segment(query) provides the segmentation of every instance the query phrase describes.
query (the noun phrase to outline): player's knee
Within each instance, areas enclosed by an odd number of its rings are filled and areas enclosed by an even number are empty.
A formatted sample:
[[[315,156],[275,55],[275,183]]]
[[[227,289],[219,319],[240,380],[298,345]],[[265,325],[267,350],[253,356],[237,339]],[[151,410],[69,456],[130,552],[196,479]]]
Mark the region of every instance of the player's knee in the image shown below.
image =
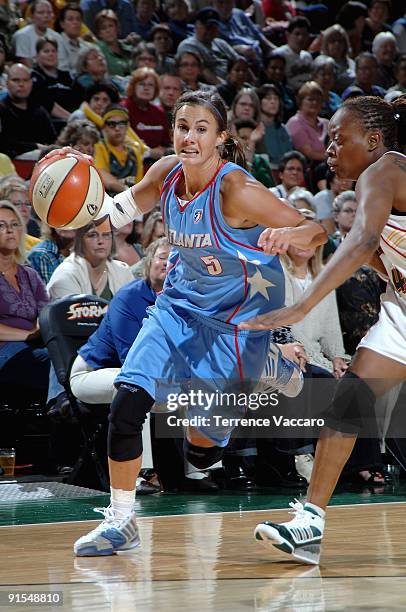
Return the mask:
[[[185,438],[184,441],[183,447],[185,459],[194,466],[199,469],[206,469],[221,460],[225,449],[218,446],[204,447],[194,445]]]
[[[147,415],[151,408],[154,402],[153,398],[143,389],[137,386],[121,385],[111,405],[109,417],[108,448],[108,454],[110,458],[116,461],[126,461],[138,458],[142,453],[142,428]]]
[[[361,433],[374,432],[376,428],[376,422],[374,408],[376,397],[369,385],[361,378],[351,371],[347,371],[340,381],[335,391],[333,399],[326,413],[325,422],[330,428],[349,434],[357,434]]]

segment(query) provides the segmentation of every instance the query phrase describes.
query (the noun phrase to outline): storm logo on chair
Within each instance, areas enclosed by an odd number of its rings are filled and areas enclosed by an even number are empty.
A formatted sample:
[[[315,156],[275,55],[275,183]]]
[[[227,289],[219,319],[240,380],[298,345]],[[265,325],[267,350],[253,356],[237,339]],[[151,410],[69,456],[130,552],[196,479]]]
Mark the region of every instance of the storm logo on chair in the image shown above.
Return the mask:
[[[67,320],[79,319],[98,318],[102,317],[107,311],[108,306],[102,306],[99,304],[91,302],[79,302],[74,304],[71,304],[67,312],[68,315]]]

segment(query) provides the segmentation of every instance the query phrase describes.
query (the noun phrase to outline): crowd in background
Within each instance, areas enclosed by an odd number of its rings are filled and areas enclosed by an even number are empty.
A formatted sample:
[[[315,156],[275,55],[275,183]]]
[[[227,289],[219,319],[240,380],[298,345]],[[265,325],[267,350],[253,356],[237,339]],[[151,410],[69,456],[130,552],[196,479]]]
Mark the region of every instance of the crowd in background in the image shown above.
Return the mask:
[[[39,223],[30,205],[27,180],[35,162],[52,149],[67,145],[92,156],[111,196],[139,181],[154,161],[172,152],[172,109],[182,92],[201,89],[219,93],[229,110],[230,130],[243,146],[248,168],[255,178],[309,218],[322,222],[330,236],[324,248],[302,250],[291,248],[283,258],[288,304],[296,301],[351,229],[357,207],[353,183],[337,179],[326,167],[327,122],[346,98],[373,94],[391,101],[406,93],[406,14],[398,3],[387,0],[354,1],[222,0],[111,0],[82,0],[79,4],[44,0],[24,1],[5,0],[0,3],[0,384],[18,384],[21,369],[29,373],[24,384],[48,393],[48,405],[51,410],[67,401],[55,382],[46,349],[37,345],[39,312],[46,302],[75,293],[95,294],[109,301],[136,282],[132,298],[152,302],[163,281],[159,265],[166,263],[167,251],[161,248],[165,229],[158,209],[113,233],[110,227],[90,225],[78,231],[55,229]],[[307,377],[341,377],[360,339],[378,318],[380,296],[385,284],[366,264],[291,330],[276,335],[276,341],[299,340],[308,354]],[[231,484],[241,486],[255,480],[255,460],[262,468],[259,480],[272,484],[304,485],[313,447],[311,441],[243,442],[233,442],[223,462]],[[362,481],[382,486],[378,441],[364,441],[355,452],[349,472]],[[186,473],[184,487],[201,491],[217,489],[206,473]],[[111,367],[119,367],[123,360],[117,356]]]

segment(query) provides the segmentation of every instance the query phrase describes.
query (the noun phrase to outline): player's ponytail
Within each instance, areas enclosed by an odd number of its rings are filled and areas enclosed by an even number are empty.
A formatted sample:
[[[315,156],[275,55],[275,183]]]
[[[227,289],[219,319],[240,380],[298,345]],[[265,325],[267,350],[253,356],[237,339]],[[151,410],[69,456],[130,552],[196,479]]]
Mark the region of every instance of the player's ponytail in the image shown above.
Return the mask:
[[[241,144],[237,139],[233,137],[231,133],[227,132],[227,137],[224,143],[220,148],[220,155],[221,159],[232,162],[246,169],[247,169],[247,164],[245,154],[243,148]]]
[[[392,106],[395,120],[397,125],[397,139],[398,147],[401,152],[406,153],[406,95],[403,95],[398,98],[392,102]]]

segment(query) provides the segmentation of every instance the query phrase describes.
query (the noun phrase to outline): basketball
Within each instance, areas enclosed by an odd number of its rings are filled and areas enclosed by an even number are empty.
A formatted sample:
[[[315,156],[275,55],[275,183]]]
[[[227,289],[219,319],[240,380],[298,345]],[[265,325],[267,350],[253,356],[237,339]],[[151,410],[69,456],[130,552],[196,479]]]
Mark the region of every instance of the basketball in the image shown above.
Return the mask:
[[[65,153],[61,152],[39,162],[35,168],[30,183],[30,199],[34,209],[41,220],[55,228],[76,229],[84,226],[91,222],[100,210],[104,197],[104,187],[102,179],[98,171],[89,159],[79,153]]]

